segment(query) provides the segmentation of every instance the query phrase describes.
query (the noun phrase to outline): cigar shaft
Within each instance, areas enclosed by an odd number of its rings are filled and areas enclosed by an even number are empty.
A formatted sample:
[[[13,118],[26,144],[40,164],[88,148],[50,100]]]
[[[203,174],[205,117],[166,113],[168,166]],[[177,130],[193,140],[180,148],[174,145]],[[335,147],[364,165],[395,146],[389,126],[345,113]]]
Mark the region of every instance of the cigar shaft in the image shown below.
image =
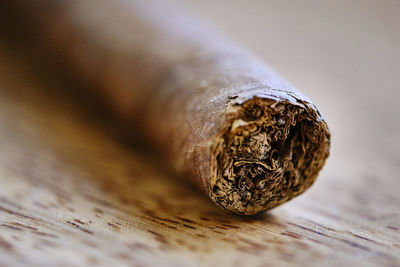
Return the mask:
[[[252,214],[278,205],[301,193],[313,183],[328,154],[329,146],[329,134],[327,126],[311,101],[281,79],[254,57],[217,33],[184,9],[163,1],[93,0],[17,0],[10,4],[32,23],[38,37],[54,55],[62,59],[65,68],[72,69],[82,78],[93,85],[93,92],[106,98],[117,113],[128,119],[153,142],[155,147],[165,155],[165,159],[188,180],[206,191],[217,204],[225,209],[242,214]]]

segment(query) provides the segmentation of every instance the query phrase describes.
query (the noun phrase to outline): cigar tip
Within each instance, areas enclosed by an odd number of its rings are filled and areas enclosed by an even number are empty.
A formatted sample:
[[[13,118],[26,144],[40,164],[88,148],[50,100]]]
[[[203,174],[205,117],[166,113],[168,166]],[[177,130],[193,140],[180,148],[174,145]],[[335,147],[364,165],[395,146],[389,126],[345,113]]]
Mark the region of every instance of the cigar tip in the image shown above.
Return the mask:
[[[210,197],[221,207],[234,213],[248,215],[255,214],[261,211],[273,208],[306,191],[314,182],[329,155],[330,135],[327,125],[313,105],[300,100],[292,101],[293,97],[286,99],[277,99],[253,96],[250,100],[235,105],[226,116],[226,122],[220,131],[212,148],[211,157],[211,180],[209,190]]]

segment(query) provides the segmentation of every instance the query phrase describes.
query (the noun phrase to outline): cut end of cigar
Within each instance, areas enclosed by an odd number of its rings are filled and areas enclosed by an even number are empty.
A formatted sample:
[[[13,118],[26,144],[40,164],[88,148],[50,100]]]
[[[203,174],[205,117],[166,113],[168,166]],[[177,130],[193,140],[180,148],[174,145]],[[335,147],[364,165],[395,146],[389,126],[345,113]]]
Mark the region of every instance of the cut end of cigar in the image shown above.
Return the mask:
[[[212,177],[209,190],[210,196],[218,205],[227,210],[238,214],[251,215],[277,206],[304,192],[312,185],[329,154],[330,136],[327,125],[313,105],[304,101],[298,100],[292,96],[289,98],[297,100],[267,98],[256,96],[240,104],[236,103],[226,116],[226,123],[222,128],[213,146],[211,156],[211,162]]]

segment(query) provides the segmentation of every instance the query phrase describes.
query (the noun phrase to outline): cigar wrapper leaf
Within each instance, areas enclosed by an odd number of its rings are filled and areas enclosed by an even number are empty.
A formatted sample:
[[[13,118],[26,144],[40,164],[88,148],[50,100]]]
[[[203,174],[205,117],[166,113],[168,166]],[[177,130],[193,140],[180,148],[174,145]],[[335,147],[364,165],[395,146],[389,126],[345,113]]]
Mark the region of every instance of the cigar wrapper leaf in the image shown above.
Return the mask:
[[[33,32],[48,52],[62,60],[64,68],[72,70],[83,80],[93,85],[89,90],[103,97],[114,111],[141,131],[163,156],[165,160],[187,180],[206,192],[217,205],[224,209],[237,214],[250,215],[273,208],[306,191],[315,181],[329,154],[330,134],[327,124],[318,110],[309,99],[278,76],[255,57],[220,34],[182,8],[164,1],[96,0],[79,1],[75,0],[40,1],[34,0],[16,0],[5,5],[15,14],[32,26],[25,30]]]

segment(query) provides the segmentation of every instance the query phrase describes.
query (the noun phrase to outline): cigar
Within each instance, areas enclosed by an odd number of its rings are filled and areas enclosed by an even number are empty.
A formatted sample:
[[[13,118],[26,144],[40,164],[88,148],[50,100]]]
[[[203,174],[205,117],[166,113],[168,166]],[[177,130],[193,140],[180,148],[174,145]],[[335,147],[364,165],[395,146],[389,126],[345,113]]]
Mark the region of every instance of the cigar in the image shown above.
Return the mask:
[[[164,160],[182,176],[184,182],[193,183],[206,193],[219,207],[237,214],[252,215],[275,207],[306,191],[315,181],[329,154],[330,134],[327,124],[316,107],[309,99],[278,76],[254,56],[223,36],[182,7],[166,1],[98,0],[15,0],[8,3],[9,7],[31,26],[25,30],[34,32],[37,40],[45,44],[47,52],[58,58],[65,69],[73,70],[79,78],[91,84],[92,94],[102,96],[113,110],[143,134],[162,155]]]

